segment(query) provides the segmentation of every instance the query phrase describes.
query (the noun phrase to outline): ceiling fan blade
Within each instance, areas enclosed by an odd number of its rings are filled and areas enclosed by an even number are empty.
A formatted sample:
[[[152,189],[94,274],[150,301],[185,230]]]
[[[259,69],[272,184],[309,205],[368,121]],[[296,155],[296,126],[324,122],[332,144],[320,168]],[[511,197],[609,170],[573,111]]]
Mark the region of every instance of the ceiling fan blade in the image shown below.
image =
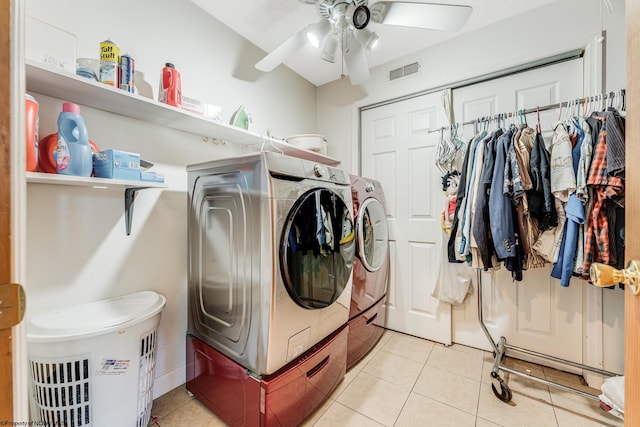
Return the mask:
[[[380,1],[370,6],[371,17],[372,21],[383,24],[440,30],[455,31],[461,29],[469,17],[472,11],[472,6],[425,3],[418,3],[387,1]]]
[[[261,71],[270,72],[286,60],[293,54],[303,47],[307,42],[307,35],[306,37],[307,28],[305,27],[297,33],[290,37],[269,53],[255,65],[255,68]]]
[[[347,44],[347,49],[344,55],[345,62],[352,85],[358,85],[368,80],[370,75],[364,47],[362,45],[358,40],[351,38]]]

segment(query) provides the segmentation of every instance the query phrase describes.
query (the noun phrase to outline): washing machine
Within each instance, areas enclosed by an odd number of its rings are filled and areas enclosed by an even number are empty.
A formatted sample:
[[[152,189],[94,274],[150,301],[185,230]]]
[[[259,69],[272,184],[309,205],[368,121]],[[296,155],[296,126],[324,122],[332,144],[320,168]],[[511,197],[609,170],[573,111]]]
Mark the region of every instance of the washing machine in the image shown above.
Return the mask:
[[[353,271],[353,281],[350,307],[347,358],[347,369],[353,366],[373,348],[383,334],[386,320],[385,306],[389,277],[390,262],[386,206],[383,189],[380,183],[376,180],[350,174],[352,197],[354,209],[357,249]]]
[[[347,324],[349,315],[353,265],[356,247],[350,177],[346,172],[338,168],[274,152],[262,152],[187,166],[189,191],[188,246],[188,328],[189,342],[199,341],[230,359],[258,378],[275,374],[304,355],[317,344]]]

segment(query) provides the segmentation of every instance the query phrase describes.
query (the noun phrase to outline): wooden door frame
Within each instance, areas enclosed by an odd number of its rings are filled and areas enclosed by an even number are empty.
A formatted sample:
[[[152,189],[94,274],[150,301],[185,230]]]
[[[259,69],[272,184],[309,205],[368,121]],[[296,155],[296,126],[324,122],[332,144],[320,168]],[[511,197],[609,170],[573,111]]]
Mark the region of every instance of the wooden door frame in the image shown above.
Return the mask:
[[[637,170],[636,162],[640,155],[640,144],[638,140],[640,133],[640,83],[637,76],[640,72],[640,0],[626,0],[627,64],[627,90],[626,151],[626,175],[625,190],[628,195],[636,195],[640,185],[640,174]],[[640,425],[640,409],[635,404],[640,396],[640,326],[638,322],[640,318],[640,297],[634,296],[626,289],[625,294],[625,425],[632,426]],[[640,197],[627,197],[626,201],[625,242],[625,260],[640,260],[640,241],[636,238],[640,233],[640,222],[637,218],[640,213]]]
[[[11,137],[12,133],[11,118],[11,84],[10,79],[0,79],[0,149],[2,153],[2,165],[0,169],[0,219],[0,283],[10,283],[12,278],[11,222]],[[11,2],[7,0],[2,0],[0,7],[0,76],[11,76],[11,31]],[[11,329],[0,330],[0,391],[4,397],[8,392],[13,393],[12,333]],[[0,421],[13,420],[13,404],[12,399],[0,399]]]
[[[0,148],[2,165],[0,172],[0,283],[24,283],[25,272],[26,210],[26,191],[25,168],[20,166],[25,162],[25,147],[17,141],[23,141],[25,136],[24,115],[24,97],[25,87],[24,64],[24,2],[19,0],[0,0],[0,75],[4,77],[0,79]],[[0,421],[27,421],[29,412],[28,403],[28,367],[26,353],[26,329],[23,321],[20,325],[0,332],[0,392],[2,396],[12,396],[12,399],[0,398]]]

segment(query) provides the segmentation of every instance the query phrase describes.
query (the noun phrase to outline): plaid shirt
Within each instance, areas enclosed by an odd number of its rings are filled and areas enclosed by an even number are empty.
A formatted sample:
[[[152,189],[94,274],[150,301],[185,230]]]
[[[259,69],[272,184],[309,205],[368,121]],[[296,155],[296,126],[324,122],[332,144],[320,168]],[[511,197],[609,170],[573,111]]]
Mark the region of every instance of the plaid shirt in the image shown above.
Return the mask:
[[[586,184],[594,189],[594,199],[592,209],[588,214],[585,234],[584,251],[583,276],[588,277],[592,263],[599,262],[606,264],[615,264],[617,255],[613,228],[607,214],[613,206],[612,200],[623,195],[624,189],[624,181],[619,177],[609,175],[607,168],[607,149],[606,138],[607,132],[603,127],[598,138],[597,144],[594,150],[589,176]],[[604,122],[604,117],[597,116],[596,118]]]

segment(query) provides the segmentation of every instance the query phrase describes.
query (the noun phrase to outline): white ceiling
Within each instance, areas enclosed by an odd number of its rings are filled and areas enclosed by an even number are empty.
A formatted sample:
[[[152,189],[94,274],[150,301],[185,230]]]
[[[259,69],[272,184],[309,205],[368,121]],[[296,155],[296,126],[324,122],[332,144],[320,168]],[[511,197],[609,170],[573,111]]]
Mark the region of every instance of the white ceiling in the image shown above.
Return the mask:
[[[269,52],[305,26],[319,20],[315,5],[307,4],[302,0],[190,0],[264,51]],[[416,52],[446,40],[553,2],[558,0],[427,0],[432,3],[467,5],[473,6],[473,12],[461,31],[455,32],[448,32],[370,23],[369,28],[381,35],[378,45],[374,50],[367,52],[367,58],[370,68]],[[317,86],[339,79],[343,71],[339,60],[334,64],[322,60],[318,49],[307,45],[289,58],[284,64],[305,79]],[[422,2],[417,0],[403,0],[407,1]],[[343,74],[348,74],[346,67]]]

